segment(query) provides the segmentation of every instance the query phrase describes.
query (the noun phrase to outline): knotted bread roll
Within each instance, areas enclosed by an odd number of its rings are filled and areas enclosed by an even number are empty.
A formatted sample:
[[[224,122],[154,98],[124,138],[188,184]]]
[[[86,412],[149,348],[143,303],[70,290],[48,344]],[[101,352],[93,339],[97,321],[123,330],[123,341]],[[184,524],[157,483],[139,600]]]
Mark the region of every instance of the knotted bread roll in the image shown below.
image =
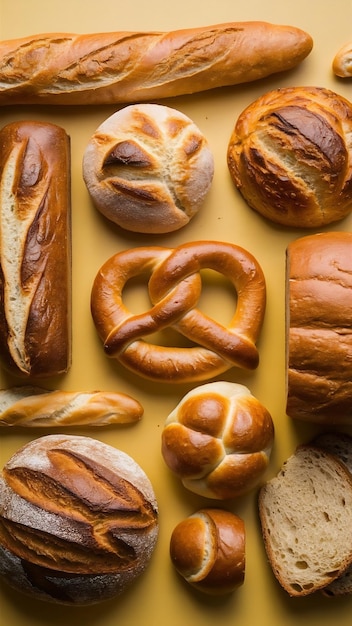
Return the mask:
[[[0,574],[14,588],[41,599],[67,604],[87,604],[99,602],[121,593],[146,569],[156,544],[158,532],[158,509],[152,486],[144,472],[134,460],[123,452],[92,438],[66,435],[48,435],[32,441],[16,452],[5,466],[0,481]]]
[[[105,120],[94,133],[88,144],[83,157],[83,176],[95,207],[108,219],[129,231],[156,234],[174,231],[186,225],[199,210],[211,186],[214,170],[213,157],[206,138],[192,121],[182,113],[169,107],[153,104],[141,104],[125,107]]]
[[[244,385],[221,381],[206,384],[193,389],[186,395],[167,418],[162,434],[162,455],[169,468],[181,479],[184,486],[191,491],[206,497],[220,500],[237,497],[244,494],[257,485],[268,464],[274,437],[274,425],[269,413]]]
[[[273,222],[286,226],[298,228],[316,228],[341,220],[352,211],[352,147],[350,138],[352,131],[352,103],[326,88],[308,87],[281,88],[264,94],[245,109],[238,118],[228,146],[228,167],[234,183],[250,207]]]

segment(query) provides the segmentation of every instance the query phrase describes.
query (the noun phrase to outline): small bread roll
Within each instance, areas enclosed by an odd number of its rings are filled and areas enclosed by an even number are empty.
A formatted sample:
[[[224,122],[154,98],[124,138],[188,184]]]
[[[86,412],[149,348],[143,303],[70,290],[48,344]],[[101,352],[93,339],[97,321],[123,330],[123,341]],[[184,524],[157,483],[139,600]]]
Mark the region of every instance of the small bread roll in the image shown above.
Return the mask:
[[[245,528],[243,520],[227,510],[208,508],[200,510],[179,523],[175,528],[171,536],[170,545],[170,557],[177,571],[188,583],[204,593],[219,595],[230,593],[243,584],[245,576]]]
[[[310,87],[297,87],[277,89],[261,96],[241,113],[232,132],[228,148],[228,167],[234,183],[250,207],[266,218],[280,225],[297,228],[318,228],[345,218],[352,211],[352,148],[350,139],[352,132],[352,102],[327,89]]]
[[[274,438],[274,425],[269,413],[244,385],[220,381],[210,383],[197,387],[189,392],[167,418],[162,434],[162,455],[168,467],[181,479],[184,486],[192,492],[210,498],[220,500],[238,497],[246,493],[256,486],[268,465]]]
[[[213,157],[206,139],[194,123],[182,113],[166,106],[152,104],[129,105],[111,116],[99,126],[87,146],[83,159],[83,176],[94,205],[104,216],[124,229],[141,233],[160,234],[177,230],[186,225],[201,207],[212,182],[214,171]]]
[[[158,509],[152,486],[144,472],[133,459],[121,451],[92,438],[69,435],[48,435],[32,441],[15,453],[5,466],[0,481],[0,575],[14,588],[41,599],[65,604],[82,605],[100,602],[123,592],[146,569],[156,544],[158,532]]]
[[[339,77],[344,78],[352,78],[352,40],[342,46],[337,52],[333,60],[332,67],[334,74]]]

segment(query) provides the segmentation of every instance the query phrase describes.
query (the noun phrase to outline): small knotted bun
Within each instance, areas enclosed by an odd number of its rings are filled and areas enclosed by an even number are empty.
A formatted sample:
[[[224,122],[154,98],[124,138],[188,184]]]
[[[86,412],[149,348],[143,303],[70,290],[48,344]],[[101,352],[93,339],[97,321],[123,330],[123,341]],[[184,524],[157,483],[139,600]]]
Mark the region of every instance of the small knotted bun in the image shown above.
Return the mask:
[[[191,491],[205,497],[219,500],[237,497],[246,493],[257,485],[268,464],[274,437],[274,428],[272,419],[268,411],[250,392],[244,385],[220,381],[206,384],[193,389],[187,394],[167,418],[162,434],[162,455],[168,467],[181,479],[184,486]]]
[[[263,95],[245,109],[239,117],[231,136],[228,148],[228,167],[234,183],[250,207],[273,222],[286,226],[298,228],[316,228],[341,220],[352,211],[352,147],[350,138],[352,133],[352,103],[326,88],[298,87],[277,89]]]

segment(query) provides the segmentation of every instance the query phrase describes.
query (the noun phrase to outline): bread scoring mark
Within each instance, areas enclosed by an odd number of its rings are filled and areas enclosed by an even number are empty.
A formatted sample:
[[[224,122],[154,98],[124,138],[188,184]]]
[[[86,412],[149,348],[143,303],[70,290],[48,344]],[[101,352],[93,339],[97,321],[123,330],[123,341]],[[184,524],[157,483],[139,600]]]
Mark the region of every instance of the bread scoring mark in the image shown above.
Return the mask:
[[[157,531],[157,512],[142,492],[129,481],[108,468],[78,452],[58,448],[47,451],[48,463],[41,465],[36,462],[36,469],[19,465],[13,468],[4,468],[4,477],[6,481],[6,489],[10,490],[18,504],[14,507],[23,514],[12,516],[9,510],[0,520],[0,535],[2,542],[11,552],[31,563],[63,572],[80,573],[102,573],[120,571],[133,565],[138,559],[138,552],[144,550],[151,536]]]
[[[16,144],[10,154],[3,168],[0,200],[1,204],[1,221],[0,236],[2,255],[2,267],[4,278],[4,306],[9,327],[8,345],[11,356],[18,368],[23,371],[29,371],[30,365],[25,343],[26,330],[30,309],[38,286],[42,278],[45,267],[45,259],[43,258],[41,267],[36,266],[35,274],[31,271],[24,272],[24,261],[27,255],[26,249],[35,220],[41,212],[46,203],[47,183],[41,175],[40,151],[36,143],[26,140]],[[30,252],[34,250],[35,246],[29,246]],[[26,199],[31,194],[31,203]],[[38,229],[37,223],[35,229],[35,236]],[[33,196],[36,201],[33,205]]]
[[[50,58],[56,58],[56,56],[61,56],[60,48],[66,45],[72,38],[64,37],[48,38],[47,37],[26,41],[16,48],[12,49],[3,58],[0,71],[0,89],[8,91],[19,86],[25,88],[26,84],[39,77],[41,73],[46,73],[48,68],[50,68]]]
[[[97,177],[105,180],[106,185],[111,187],[116,193],[116,205],[125,198],[135,199],[139,203],[156,204],[170,201],[191,220],[207,193],[212,177],[212,166],[202,158],[202,150],[206,149],[205,139],[188,119],[180,119],[176,116],[160,120],[159,126],[152,116],[137,110],[131,119],[129,132],[133,138],[119,141],[119,131],[116,132],[117,143],[106,154]],[[96,133],[95,140],[98,145],[107,141],[107,135]],[[184,190],[188,188],[189,199]]]

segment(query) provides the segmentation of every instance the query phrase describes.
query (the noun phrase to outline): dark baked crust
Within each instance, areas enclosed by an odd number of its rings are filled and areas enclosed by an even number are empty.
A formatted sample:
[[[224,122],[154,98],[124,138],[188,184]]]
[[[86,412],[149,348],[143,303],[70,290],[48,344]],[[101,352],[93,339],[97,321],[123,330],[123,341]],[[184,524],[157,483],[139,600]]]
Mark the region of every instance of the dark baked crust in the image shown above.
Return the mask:
[[[288,227],[307,228],[318,227],[338,221],[347,216],[352,211],[352,151],[349,137],[352,131],[352,104],[341,96],[327,89],[311,87],[294,87],[274,90],[261,96],[242,112],[237,121],[228,145],[228,167],[234,183],[250,207],[271,221]]]
[[[66,372],[71,365],[71,232],[70,199],[70,151],[69,138],[63,129],[53,124],[28,121],[11,123],[0,131],[0,149],[1,231],[2,235],[0,254],[0,352],[5,367],[20,376],[48,376]]]
[[[49,435],[33,441],[18,451],[6,464],[0,483],[0,543],[3,553],[0,571],[14,587],[48,600],[76,604],[94,603],[123,592],[130,583],[145,570],[155,546],[158,532],[158,513],[156,500],[149,479],[133,459],[124,453],[94,439],[70,435]]]

